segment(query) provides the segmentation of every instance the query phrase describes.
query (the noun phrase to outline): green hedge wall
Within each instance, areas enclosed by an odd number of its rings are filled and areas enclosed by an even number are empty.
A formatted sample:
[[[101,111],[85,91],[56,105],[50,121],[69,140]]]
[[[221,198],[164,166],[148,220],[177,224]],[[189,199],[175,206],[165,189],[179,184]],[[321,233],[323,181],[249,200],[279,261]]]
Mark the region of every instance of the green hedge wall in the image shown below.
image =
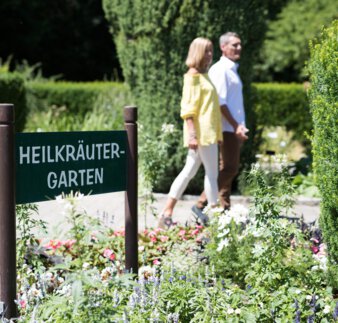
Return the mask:
[[[15,73],[0,73],[0,103],[9,103],[14,104],[15,110],[15,127],[18,132],[22,131],[24,127],[26,119],[27,114],[26,103],[26,90],[23,78],[19,74]]]
[[[31,82],[27,84],[28,108],[30,111],[35,109],[42,110],[47,109],[54,105],[57,106],[65,106],[69,112],[82,116],[91,111],[99,100],[104,105],[104,97],[110,100],[112,104],[118,108],[118,104],[126,104],[125,100],[130,97],[127,86],[121,83],[109,82],[40,82]]]
[[[306,91],[306,85],[292,83],[288,84],[274,83],[257,83],[252,85],[252,89],[254,105],[254,111],[256,115],[256,122],[258,126],[285,126],[287,130],[293,130],[295,138],[296,138],[308,146],[309,144],[309,140],[306,135],[311,133],[312,125],[309,103]]]
[[[320,41],[316,44],[311,44],[311,57],[309,66],[311,85],[310,93],[312,120],[314,125],[313,148],[313,165],[317,183],[322,197],[320,223],[328,248],[330,268],[329,273],[338,294],[338,183],[338,84],[337,80],[338,70],[338,20],[336,20],[331,27],[323,30]]]
[[[51,106],[66,106],[67,110],[71,114],[75,114],[80,118],[97,106],[109,101],[111,106],[115,109],[119,109],[127,104],[132,104],[131,94],[129,89],[124,85],[120,83],[101,82],[91,83],[53,82],[44,82],[42,83],[32,82],[27,85],[29,111],[50,109]],[[311,118],[309,112],[309,105],[304,86],[300,84],[252,84],[253,102],[254,110],[258,127],[274,125],[285,125],[287,129],[294,130],[296,137],[306,143],[306,137],[303,132],[309,132],[311,128]],[[181,159],[185,157],[185,150],[180,143],[177,149],[177,142],[181,142],[181,138],[174,138],[168,153],[172,156],[167,162],[166,173],[159,181],[159,185],[154,189],[161,192],[167,192],[177,171],[181,166]],[[199,173],[191,182],[186,193],[197,193],[203,188],[203,170],[201,169]],[[142,124],[146,129],[150,129],[148,124]],[[162,121],[156,120],[159,127]],[[178,127],[182,128],[182,124],[180,120]],[[155,123],[155,116],[150,122]],[[153,133],[155,140],[157,135]],[[122,125],[122,114],[120,115]],[[256,132],[257,137],[260,132]]]

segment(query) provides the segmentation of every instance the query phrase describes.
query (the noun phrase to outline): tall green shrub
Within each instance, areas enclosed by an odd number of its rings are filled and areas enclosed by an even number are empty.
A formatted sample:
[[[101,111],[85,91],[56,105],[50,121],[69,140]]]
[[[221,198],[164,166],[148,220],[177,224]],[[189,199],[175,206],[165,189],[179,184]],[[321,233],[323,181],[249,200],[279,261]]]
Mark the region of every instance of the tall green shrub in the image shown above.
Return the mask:
[[[293,131],[295,138],[299,140],[310,150],[310,143],[307,134],[310,134],[312,127],[312,121],[310,112],[309,101],[306,93],[306,89],[303,84],[289,83],[255,83],[252,87],[254,106],[254,110],[256,117],[257,126],[263,127],[266,126],[285,126],[287,130]]]
[[[338,289],[338,236],[337,232],[338,226],[338,100],[338,85],[337,81],[338,69],[338,20],[335,20],[329,28],[323,30],[320,40],[317,43],[311,42],[311,59],[309,63],[309,70],[311,78],[311,87],[310,91],[311,109],[314,128],[313,145],[314,170],[316,175],[318,186],[322,196],[321,212],[320,221],[324,237],[327,243],[332,276],[336,288]]]
[[[240,71],[244,85],[246,110],[248,117],[248,124],[252,134],[254,133],[249,89],[252,73],[252,65],[261,45],[266,27],[266,21],[268,1],[264,0],[247,1],[213,0],[208,1],[198,0],[174,0],[170,1],[162,0],[155,1],[149,0],[103,0],[104,11],[109,22],[114,39],[116,43],[118,55],[125,79],[130,86],[139,108],[140,120],[153,135],[156,141],[156,132],[163,122],[176,124],[178,128],[183,128],[179,117],[182,82],[182,78],[187,68],[184,63],[190,42],[198,36],[208,37],[213,41],[215,49],[215,61],[221,55],[218,47],[218,39],[221,34],[227,31],[236,31],[241,37],[244,49],[240,64]],[[171,146],[170,151],[171,158],[165,161],[171,180],[181,168],[186,153],[182,148],[181,136],[178,134]],[[160,189],[167,191],[170,182],[159,181]],[[253,149],[245,149],[245,160],[254,155]],[[275,0],[276,6],[283,1]]]
[[[24,80],[20,74],[16,73],[0,73],[0,103],[10,103],[14,105],[15,111],[15,125],[16,131],[22,131],[25,123],[27,114],[26,99],[26,91],[25,84]]]

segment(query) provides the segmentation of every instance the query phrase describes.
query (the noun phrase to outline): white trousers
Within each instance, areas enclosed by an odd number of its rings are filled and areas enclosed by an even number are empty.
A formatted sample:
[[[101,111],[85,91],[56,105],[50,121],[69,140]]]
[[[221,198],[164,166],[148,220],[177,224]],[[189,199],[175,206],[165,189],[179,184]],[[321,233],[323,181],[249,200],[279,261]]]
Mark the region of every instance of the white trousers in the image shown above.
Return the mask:
[[[177,200],[181,197],[190,181],[196,174],[202,162],[205,170],[204,184],[204,188],[208,201],[210,205],[216,205],[218,197],[218,185],[217,181],[218,175],[218,144],[212,144],[207,146],[198,146],[198,149],[196,151],[189,148],[185,166],[183,169],[173,182],[170,189],[168,196]]]

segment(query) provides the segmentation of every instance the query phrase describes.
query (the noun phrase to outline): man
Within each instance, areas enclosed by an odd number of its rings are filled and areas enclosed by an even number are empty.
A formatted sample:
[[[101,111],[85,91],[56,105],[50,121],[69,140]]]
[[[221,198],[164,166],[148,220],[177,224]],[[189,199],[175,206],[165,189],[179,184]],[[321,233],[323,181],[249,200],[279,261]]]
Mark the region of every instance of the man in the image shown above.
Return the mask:
[[[218,180],[220,205],[226,210],[230,208],[230,202],[231,188],[233,180],[238,173],[240,157],[240,149],[243,142],[247,139],[246,133],[248,130],[245,126],[245,115],[242,88],[242,83],[237,71],[238,66],[237,62],[240,58],[242,48],[240,38],[235,32],[227,32],[220,37],[220,47],[222,54],[220,60],[211,67],[209,71],[209,76],[217,91],[222,114],[222,120],[223,142],[219,148],[220,157],[219,174]],[[202,211],[207,204],[206,196],[203,191],[196,205],[192,209],[193,214],[197,217],[205,224],[209,219]]]

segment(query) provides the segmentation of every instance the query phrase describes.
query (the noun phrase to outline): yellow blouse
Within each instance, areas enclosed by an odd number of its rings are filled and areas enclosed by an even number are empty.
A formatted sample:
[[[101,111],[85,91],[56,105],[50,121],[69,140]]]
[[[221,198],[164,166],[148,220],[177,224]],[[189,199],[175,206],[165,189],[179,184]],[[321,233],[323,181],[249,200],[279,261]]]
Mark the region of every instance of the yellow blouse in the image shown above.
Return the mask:
[[[185,74],[181,104],[181,116],[184,120],[184,146],[188,147],[189,136],[187,124],[185,119],[186,119],[192,116],[197,136],[198,144],[204,146],[216,143],[222,140],[221,112],[217,93],[207,74]]]

